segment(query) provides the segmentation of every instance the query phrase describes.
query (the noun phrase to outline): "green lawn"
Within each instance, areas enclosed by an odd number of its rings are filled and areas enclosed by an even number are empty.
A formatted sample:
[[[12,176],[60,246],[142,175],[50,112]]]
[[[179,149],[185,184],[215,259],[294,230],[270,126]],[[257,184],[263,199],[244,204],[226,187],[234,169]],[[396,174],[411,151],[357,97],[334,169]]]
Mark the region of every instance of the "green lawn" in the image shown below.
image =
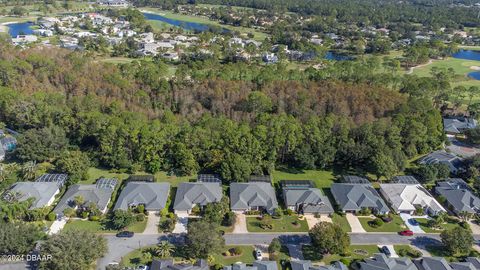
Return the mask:
[[[421,228],[427,233],[440,233],[445,229],[451,229],[461,225],[458,224],[458,223],[451,219],[447,219],[447,222],[443,224],[441,224],[442,229],[438,230],[435,230],[427,226],[428,219],[424,218],[416,218]]]
[[[336,224],[340,225],[345,232],[351,232],[351,228],[345,216],[342,216],[336,213],[334,213],[332,217],[332,220],[334,224]]]
[[[142,8],[143,12],[144,11],[155,13],[170,19],[182,21],[202,24],[206,24],[214,26],[228,29],[232,31],[237,31],[241,33],[252,33],[255,40],[263,41],[268,35],[265,33],[258,30],[252,28],[231,26],[231,25],[220,24],[219,22],[211,20],[205,17],[186,15],[172,12],[172,11],[163,10],[156,8],[145,7],[147,8]],[[149,20],[153,27],[156,27],[162,29],[165,27],[163,22],[153,21],[154,20]]]
[[[227,251],[227,250],[235,247],[241,249],[242,251],[241,255],[235,256],[224,256],[222,251],[222,254],[216,254],[213,256],[214,260],[214,264],[229,265],[233,264],[237,262],[250,263],[250,264],[254,262],[255,261],[254,252],[254,247],[252,246],[226,246],[225,251]]]
[[[247,230],[250,232],[308,232],[308,225],[306,220],[299,220],[297,215],[293,215],[291,216],[285,215],[280,219],[272,219],[272,224],[273,228],[270,230],[266,230],[262,229],[259,225],[261,221],[255,217],[247,217]],[[294,221],[298,221],[298,225],[296,226],[292,224]]]
[[[64,230],[85,230],[90,232],[99,233],[115,233],[118,231],[113,229],[105,227],[102,223],[98,221],[80,220],[71,220],[65,225]],[[146,217],[145,220],[141,222],[136,222],[125,229],[131,231],[137,233],[142,233],[145,229],[147,221]]]
[[[278,182],[282,180],[312,180],[315,184],[317,188],[330,188],[331,184],[334,182],[335,178],[332,171],[320,170],[301,170],[289,168],[284,170],[277,170],[273,171],[272,176],[274,183]]]
[[[347,255],[343,256],[336,254],[329,255],[323,256],[319,253],[317,249],[309,245],[304,245],[302,249],[305,260],[310,260],[314,262],[323,262],[327,265],[331,264],[332,262],[337,261],[341,259],[345,259],[350,261],[364,259],[373,256],[373,254],[381,252],[380,251],[377,245],[353,245],[349,247]]]
[[[375,219],[368,217],[358,217],[363,228],[368,232],[398,232],[406,229],[406,227],[403,221],[399,216],[395,215],[394,214],[393,219],[390,223],[385,223],[381,226],[377,228],[372,227],[367,223]]]
[[[395,245],[394,248],[395,251],[398,255],[403,250],[407,252],[407,254],[406,256],[413,259],[414,258],[418,258],[411,255],[413,255],[412,252],[419,251],[409,245]]]

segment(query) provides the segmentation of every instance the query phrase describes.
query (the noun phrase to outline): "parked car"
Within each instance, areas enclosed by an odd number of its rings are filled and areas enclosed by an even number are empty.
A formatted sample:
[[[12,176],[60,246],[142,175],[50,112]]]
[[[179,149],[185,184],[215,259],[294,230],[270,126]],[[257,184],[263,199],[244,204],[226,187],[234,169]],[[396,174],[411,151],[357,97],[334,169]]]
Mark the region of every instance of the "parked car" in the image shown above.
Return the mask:
[[[411,219],[408,219],[409,224],[413,225],[414,226],[418,226],[419,224],[417,220],[413,218],[409,218]]]
[[[259,249],[255,249],[255,256],[256,260],[262,260],[262,254],[260,250]]]
[[[414,233],[410,230],[405,230],[398,233],[401,235],[404,236],[413,236]]]
[[[130,238],[134,236],[134,232],[128,231],[122,231],[116,234],[117,237],[126,238]]]
[[[382,246],[381,251],[383,253],[388,257],[392,256],[391,255],[391,253],[387,246]]]

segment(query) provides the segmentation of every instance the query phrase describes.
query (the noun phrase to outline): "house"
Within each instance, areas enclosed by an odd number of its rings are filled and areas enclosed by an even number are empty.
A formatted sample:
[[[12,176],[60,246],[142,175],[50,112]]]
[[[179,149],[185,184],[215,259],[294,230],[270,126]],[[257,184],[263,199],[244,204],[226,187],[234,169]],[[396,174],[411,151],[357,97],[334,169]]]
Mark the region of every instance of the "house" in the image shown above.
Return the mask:
[[[277,270],[278,268],[276,261],[257,261],[253,262],[252,266],[248,266],[245,264],[240,262],[236,263],[231,266],[226,266],[222,269],[225,270]]]
[[[463,162],[463,160],[459,157],[453,154],[447,152],[443,150],[437,150],[439,151],[435,151],[420,159],[419,163],[422,164],[426,165],[439,164],[446,164],[449,168],[451,173],[455,174],[460,171],[462,170]]]
[[[221,183],[215,182],[186,182],[180,184],[177,190],[176,194],[173,208],[176,214],[190,214],[194,206],[204,207],[209,203],[219,202],[223,197]]]
[[[55,197],[60,191],[60,187],[58,183],[52,182],[18,182],[13,184],[9,191],[4,194],[4,200],[9,201],[25,201],[31,198],[35,198],[34,199],[29,209],[35,209],[44,207],[52,205],[55,199]]]
[[[61,188],[66,182],[68,178],[68,175],[66,174],[43,174],[35,180],[35,182],[44,183],[55,183]]]
[[[98,4],[103,6],[118,7],[126,7],[130,6],[130,3],[128,1],[122,0],[102,0],[97,2]]]
[[[444,198],[446,203],[451,211],[458,215],[459,213],[463,212],[467,212],[473,214],[480,214],[480,199],[472,193],[466,182],[462,179],[456,178],[451,179],[447,179],[446,181],[438,182],[435,188],[435,192],[440,196]]]
[[[235,212],[242,212],[252,210],[266,211],[269,213],[273,213],[274,209],[278,208],[278,205],[274,189],[270,183],[264,182],[253,182],[241,183],[231,183],[230,188],[230,196],[231,210]]]
[[[127,210],[131,207],[135,207],[139,205],[144,205],[146,211],[159,211],[165,208],[168,196],[169,196],[170,184],[168,183],[145,182],[129,181],[126,185],[121,192],[119,197],[115,205],[114,210],[120,209]]]
[[[393,210],[397,213],[404,213],[413,214],[418,208],[422,208],[427,213],[433,216],[437,215],[442,212],[446,212],[444,208],[434,199],[424,187],[419,184],[411,184],[394,183],[390,184],[380,184],[380,192],[390,204]]]
[[[416,261],[416,265],[420,266],[418,268],[422,270],[453,270],[453,269],[448,263],[445,258],[439,257],[425,257],[418,261]]]
[[[477,122],[475,119],[466,117],[451,117],[447,118],[443,118],[443,124],[445,133],[454,135],[463,133],[466,130],[475,128],[477,126]]]
[[[342,183],[359,184],[368,184],[370,183],[366,178],[358,176],[352,175],[343,175],[340,180]]]
[[[328,215],[333,213],[334,210],[330,202],[320,189],[314,187],[313,183],[311,181],[295,180],[291,181],[283,180],[281,184],[283,192],[283,197],[285,204],[287,208],[302,214],[324,214]]]
[[[310,260],[293,260],[289,263],[291,264],[291,269],[294,270],[348,270],[348,267],[346,266],[342,263],[338,261],[334,262],[332,265],[326,266],[313,266]]]
[[[6,136],[0,139],[0,147],[2,147],[7,152],[15,150],[17,143],[17,141],[15,137],[11,136]]]
[[[418,270],[417,266],[408,258],[388,258],[385,254],[381,253],[376,253],[378,254],[374,254],[373,258],[365,258],[362,262],[358,262],[359,270]]]
[[[277,56],[273,53],[265,53],[264,55],[263,53],[262,59],[265,63],[270,64],[277,63],[279,60]]]
[[[74,202],[76,197],[80,196],[85,201],[84,205],[88,205],[93,202],[104,215],[107,211],[108,205],[111,199],[112,194],[118,181],[115,179],[100,178],[96,184],[88,185],[84,185],[76,184],[69,187],[69,188],[65,193],[60,201],[55,208],[54,211],[58,216],[62,216],[65,209],[70,207],[71,208],[75,208]]]
[[[389,211],[389,209],[383,200],[378,193],[372,186],[371,184],[341,183],[333,183],[331,187],[331,191],[334,198],[336,202],[339,206],[342,211],[347,212],[357,212],[365,208],[371,209],[373,211],[380,214],[387,214]]]
[[[174,259],[168,259],[164,260],[160,259],[154,259],[151,264],[150,268],[148,269],[153,270],[209,270],[209,267],[207,261],[203,259],[197,260],[195,264],[186,264],[188,263],[174,264]]]
[[[221,183],[223,182],[221,176],[217,174],[198,174],[197,178],[197,182],[208,182]]]

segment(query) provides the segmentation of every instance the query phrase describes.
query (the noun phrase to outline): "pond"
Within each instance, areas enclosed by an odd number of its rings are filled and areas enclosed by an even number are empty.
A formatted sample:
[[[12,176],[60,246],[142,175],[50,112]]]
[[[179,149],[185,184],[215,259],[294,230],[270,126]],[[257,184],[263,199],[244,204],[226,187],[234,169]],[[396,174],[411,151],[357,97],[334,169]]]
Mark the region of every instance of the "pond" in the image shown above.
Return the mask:
[[[147,20],[154,20],[164,22],[168,24],[180,27],[186,30],[198,31],[199,32],[205,31],[209,30],[212,26],[212,25],[205,24],[192,22],[183,21],[183,20],[170,19],[158,14],[148,13],[143,13],[143,14]],[[224,28],[223,31],[227,31],[229,30]]]
[[[350,56],[343,54],[338,53],[334,51],[328,51],[325,56],[325,59],[330,60],[342,61],[347,60],[351,60],[354,59]]]
[[[458,59],[473,60],[480,61],[480,51],[470,50],[461,50],[451,56]]]
[[[475,80],[480,80],[480,72],[478,71],[474,71],[476,72],[472,72],[468,73],[468,77],[469,77]]]
[[[21,23],[12,23],[7,25],[9,29],[9,31],[8,31],[10,36],[15,37],[18,35],[23,34],[32,34],[33,32],[32,28],[30,27],[34,24],[31,22],[23,22]]]

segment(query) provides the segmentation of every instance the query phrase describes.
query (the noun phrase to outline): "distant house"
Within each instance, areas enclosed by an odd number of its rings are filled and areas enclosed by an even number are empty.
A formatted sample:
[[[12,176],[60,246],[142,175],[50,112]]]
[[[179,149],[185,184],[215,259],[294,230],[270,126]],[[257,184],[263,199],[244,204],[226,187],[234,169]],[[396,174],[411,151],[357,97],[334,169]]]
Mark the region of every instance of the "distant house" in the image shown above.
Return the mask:
[[[477,126],[477,122],[475,119],[466,117],[453,117],[449,118],[443,118],[443,122],[444,130],[447,134],[460,134],[469,129],[473,129]]]
[[[421,208],[425,210],[425,212],[433,216],[446,211],[429,193],[424,187],[419,184],[409,184],[394,183],[390,184],[380,184],[380,192],[387,200],[390,204],[393,210],[397,213],[404,213],[413,214],[417,208]]]
[[[380,214],[387,214],[389,211],[389,209],[383,200],[375,189],[369,184],[333,183],[331,187],[331,192],[336,202],[339,206],[342,211],[347,212],[357,212],[365,208],[371,209],[373,211]]]
[[[223,182],[221,176],[217,174],[198,174],[197,178],[197,182],[206,182],[221,183]]]
[[[37,36],[33,35],[18,35],[14,38],[12,38],[12,43],[15,45],[21,45],[29,43],[35,42],[38,40]]]
[[[155,177],[152,175],[129,175],[129,176],[126,181],[129,182],[155,182]]]
[[[404,184],[420,184],[417,179],[413,176],[408,175],[404,175],[402,176],[394,176],[391,181],[391,183]]]
[[[358,263],[359,270],[418,270],[415,264],[408,258],[388,258],[385,254],[381,253],[376,253],[373,258],[367,258],[363,261]]]
[[[283,198],[287,208],[302,214],[324,214],[328,215],[333,213],[334,210],[330,202],[320,189],[314,187],[313,183],[310,181],[303,181],[295,180],[291,181],[283,180],[281,184],[283,192]]]
[[[44,207],[52,205],[55,199],[55,197],[60,191],[60,187],[58,183],[52,182],[18,182],[13,184],[9,191],[4,194],[4,200],[9,201],[25,201],[31,198],[35,199],[29,209],[35,209]]]
[[[170,188],[170,183],[140,182],[132,181],[128,182],[121,192],[119,197],[115,205],[114,210],[120,209],[127,210],[131,207],[135,207],[139,205],[144,205],[146,211],[159,211],[165,208]]]
[[[289,263],[291,264],[291,269],[294,270],[348,270],[348,267],[341,262],[337,261],[332,264],[333,265],[325,266],[313,266],[310,260],[293,260]]]
[[[222,198],[222,190],[221,183],[215,182],[186,182],[180,184],[177,190],[176,194],[173,208],[176,214],[190,214],[192,209],[196,205],[200,207],[205,207],[208,203],[219,202]]]
[[[249,182],[245,183],[231,183],[230,188],[230,197],[231,207],[232,211],[238,212],[242,212],[250,210],[254,210],[265,211],[269,213],[273,213],[274,209],[278,208],[278,203],[276,198],[275,191],[270,183],[262,182]]]
[[[207,261],[203,259],[197,260],[196,264],[186,264],[188,263],[175,264],[173,259],[168,259],[164,260],[160,259],[154,259],[150,267],[150,270],[209,270],[209,267]]]
[[[83,198],[85,206],[93,202],[102,213],[106,213],[111,197],[117,183],[117,179],[112,179],[100,178],[96,184],[88,185],[80,185],[78,184],[70,186],[68,190],[65,193],[60,201],[55,208],[54,211],[59,216],[63,215],[63,211],[68,207],[75,208],[74,203],[75,198],[79,196]]]
[[[439,151],[435,151],[420,159],[419,163],[422,164],[428,165],[437,164],[446,164],[449,168],[451,173],[455,174],[460,171],[462,170],[463,162],[463,160],[459,157],[453,154],[447,152],[443,150],[437,150]]]
[[[257,261],[253,262],[252,266],[247,266],[246,264],[242,263],[236,263],[230,266],[226,266],[222,269],[227,270],[278,270],[278,267],[276,261]]]
[[[97,2],[100,5],[114,7],[127,7],[131,5],[128,1],[122,0],[101,0]]]
[[[457,214],[457,215],[462,212],[467,212],[473,214],[480,214],[480,199],[472,193],[466,182],[458,178],[448,179],[442,182],[438,182],[435,188],[435,192],[439,195],[443,197],[450,210]]]

